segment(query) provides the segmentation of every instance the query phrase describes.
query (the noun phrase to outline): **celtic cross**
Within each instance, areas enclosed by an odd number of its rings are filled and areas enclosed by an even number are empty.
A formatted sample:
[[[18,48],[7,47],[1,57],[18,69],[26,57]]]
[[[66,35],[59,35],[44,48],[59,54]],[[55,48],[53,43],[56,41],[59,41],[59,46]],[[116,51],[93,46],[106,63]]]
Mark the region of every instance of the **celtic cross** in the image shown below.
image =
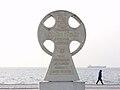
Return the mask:
[[[72,56],[79,52],[83,46],[85,42],[86,36],[86,31],[83,22],[74,14],[70,12],[61,10],[59,10],[50,13],[43,18],[38,28],[38,40],[42,49],[48,54],[52,56],[52,60],[51,61],[46,75],[44,80],[49,81],[72,81],[79,80],[79,78],[75,67],[72,58]],[[49,28],[44,25],[44,23],[49,17],[53,17],[55,20],[55,25],[53,27]],[[50,41],[54,42],[54,51],[52,52],[47,49],[44,45],[44,42],[47,40],[52,40]],[[80,44],[78,48],[75,51],[71,52],[70,51],[70,43],[73,41],[78,41]],[[79,26],[75,28],[73,28],[69,25],[68,21],[70,17],[74,18],[79,24]]]

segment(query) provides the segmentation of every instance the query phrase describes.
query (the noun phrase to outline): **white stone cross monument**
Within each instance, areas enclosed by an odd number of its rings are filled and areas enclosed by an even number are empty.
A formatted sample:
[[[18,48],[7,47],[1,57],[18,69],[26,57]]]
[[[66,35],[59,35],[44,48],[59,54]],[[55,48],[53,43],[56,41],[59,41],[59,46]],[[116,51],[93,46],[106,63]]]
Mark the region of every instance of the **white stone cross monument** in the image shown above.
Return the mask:
[[[64,82],[64,84],[63,85],[67,84],[65,82],[70,83],[70,81],[75,82],[73,81],[79,80],[78,73],[77,75],[76,69],[73,62],[72,57],[74,55],[80,51],[83,46],[85,42],[86,36],[86,31],[83,22],[74,14],[70,12],[62,10],[58,10],[50,13],[43,18],[39,26],[38,31],[38,40],[42,49],[48,54],[52,56],[52,59],[50,64],[46,75],[44,80],[47,81],[51,81],[53,84],[54,82],[53,86],[56,87],[54,84],[60,85],[62,84],[57,84],[57,82]],[[52,40],[50,41],[54,42],[54,49],[53,53],[47,49],[44,45],[44,42],[47,40]],[[55,20],[55,25],[50,28],[46,27],[44,24],[45,21],[52,16]],[[75,51],[71,52],[70,51],[70,43],[73,41],[78,41],[80,44],[78,48]],[[68,23],[70,17],[74,18],[79,24],[79,26],[75,28],[73,28],[69,25],[69,21]],[[59,86],[63,88],[64,86]],[[58,88],[55,90],[59,90]],[[72,89],[68,89],[71,90],[73,90]],[[54,89],[56,88],[51,88]],[[79,89],[82,90],[84,89]],[[48,84],[47,86],[49,86]],[[49,88],[47,89],[49,90]],[[42,88],[41,90],[43,90]],[[63,90],[65,89],[61,89]]]

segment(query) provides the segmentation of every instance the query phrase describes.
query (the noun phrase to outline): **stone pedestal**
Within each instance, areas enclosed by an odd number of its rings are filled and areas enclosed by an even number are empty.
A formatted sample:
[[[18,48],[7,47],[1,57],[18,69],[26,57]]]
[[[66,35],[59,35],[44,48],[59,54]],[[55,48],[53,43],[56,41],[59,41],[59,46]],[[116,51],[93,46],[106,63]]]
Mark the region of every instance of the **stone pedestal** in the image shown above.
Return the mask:
[[[39,90],[85,90],[85,83],[83,82],[61,82],[55,81],[53,82],[39,82]]]

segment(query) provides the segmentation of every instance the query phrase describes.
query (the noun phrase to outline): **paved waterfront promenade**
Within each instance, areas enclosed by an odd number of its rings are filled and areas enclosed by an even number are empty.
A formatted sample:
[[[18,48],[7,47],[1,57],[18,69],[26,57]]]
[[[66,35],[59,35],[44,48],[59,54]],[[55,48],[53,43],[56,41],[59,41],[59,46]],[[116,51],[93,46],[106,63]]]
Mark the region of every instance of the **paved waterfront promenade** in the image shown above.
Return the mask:
[[[119,85],[117,84],[110,84],[100,85],[90,84],[85,86],[85,90],[120,90],[120,83]]]
[[[0,84],[0,90],[38,90],[38,84]],[[92,84],[88,84],[86,85],[85,86],[85,90],[120,90],[120,85],[114,84],[110,85],[112,84],[107,85],[109,84],[103,85],[98,85]]]

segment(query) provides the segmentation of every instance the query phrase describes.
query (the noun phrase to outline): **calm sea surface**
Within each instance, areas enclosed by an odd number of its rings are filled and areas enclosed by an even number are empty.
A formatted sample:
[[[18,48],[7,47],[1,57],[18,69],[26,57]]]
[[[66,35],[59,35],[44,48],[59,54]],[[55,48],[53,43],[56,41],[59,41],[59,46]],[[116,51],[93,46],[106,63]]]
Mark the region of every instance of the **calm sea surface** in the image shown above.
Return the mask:
[[[0,84],[38,84],[39,81],[43,81],[44,75],[46,74],[47,68],[0,68]],[[100,69],[96,68],[77,68],[77,71],[80,78],[80,81],[84,81],[87,84],[95,84],[95,83],[97,79],[98,73]],[[120,68],[105,68],[101,69],[103,70],[103,82],[106,84],[120,84]]]

